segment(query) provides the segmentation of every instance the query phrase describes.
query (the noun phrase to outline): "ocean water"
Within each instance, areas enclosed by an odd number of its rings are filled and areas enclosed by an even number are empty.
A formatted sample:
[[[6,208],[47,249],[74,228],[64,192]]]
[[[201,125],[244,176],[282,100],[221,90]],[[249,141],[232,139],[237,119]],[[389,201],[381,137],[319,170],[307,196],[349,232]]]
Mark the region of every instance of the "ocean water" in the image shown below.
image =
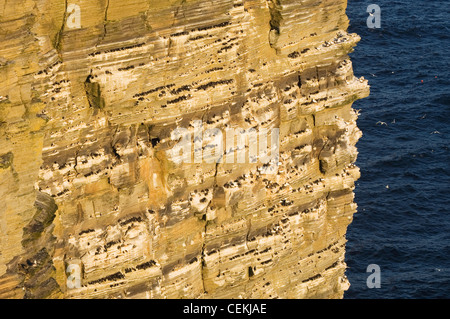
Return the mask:
[[[355,193],[358,211],[348,229],[346,261],[349,268],[346,273],[351,285],[343,297],[348,299],[381,298],[397,299],[416,298],[450,298],[450,292],[450,57],[450,0],[379,0],[363,1],[349,0],[347,12],[350,20],[349,32],[358,33],[362,39],[351,55],[355,74],[367,78],[371,87],[371,97],[355,102],[354,108],[361,110],[358,125],[364,134],[357,145],[359,152],[357,163],[361,170],[361,178],[357,181]],[[381,7],[381,29],[371,29],[367,27],[367,6],[373,3]],[[366,271],[369,264],[377,264],[380,268],[381,288],[368,288],[366,281],[369,275]]]

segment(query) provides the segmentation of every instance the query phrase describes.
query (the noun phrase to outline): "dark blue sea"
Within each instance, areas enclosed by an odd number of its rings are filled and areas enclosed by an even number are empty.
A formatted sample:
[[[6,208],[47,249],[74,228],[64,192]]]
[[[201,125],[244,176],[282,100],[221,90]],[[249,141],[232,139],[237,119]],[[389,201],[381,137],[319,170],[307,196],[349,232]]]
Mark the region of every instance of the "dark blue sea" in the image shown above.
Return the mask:
[[[364,135],[357,144],[359,152],[357,163],[361,170],[361,178],[357,181],[355,193],[358,211],[348,229],[346,262],[348,266],[347,275],[351,286],[343,297],[349,299],[380,298],[398,299],[415,298],[450,298],[450,292],[450,56],[450,0],[377,0],[365,1],[349,0],[347,12],[350,22],[349,32],[361,35],[361,41],[351,54],[355,75],[367,78],[371,87],[371,97],[355,102],[354,109],[361,109],[358,124]],[[377,4],[381,9],[381,29],[369,29],[365,21],[369,15],[366,11],[368,4]],[[368,288],[366,281],[369,275],[366,271],[368,264],[376,264],[380,267],[381,288]]]

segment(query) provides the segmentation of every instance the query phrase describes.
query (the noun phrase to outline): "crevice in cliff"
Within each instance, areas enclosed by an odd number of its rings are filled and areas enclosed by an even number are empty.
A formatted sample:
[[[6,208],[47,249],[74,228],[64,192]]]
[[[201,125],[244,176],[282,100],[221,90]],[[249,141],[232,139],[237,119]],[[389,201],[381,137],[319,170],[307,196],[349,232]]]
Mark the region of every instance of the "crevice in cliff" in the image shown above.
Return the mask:
[[[301,92],[302,85],[302,81],[300,71],[298,74],[298,80],[297,84],[300,91]]]
[[[21,277],[21,286],[24,291],[24,299],[35,298],[44,298],[61,293],[61,289],[54,277],[56,271],[52,259],[56,238],[53,234],[53,223],[58,207],[53,198],[49,195],[41,192],[37,192],[35,203],[36,213],[26,227],[23,228],[22,246],[26,252],[11,262],[9,271],[16,273]]]
[[[246,237],[246,245],[250,239],[250,236],[252,221],[250,217],[247,222],[247,228],[248,226]]]
[[[206,250],[205,252],[206,246],[206,237],[207,227],[208,221],[205,221],[204,231],[204,235],[201,252],[201,271],[202,289],[204,294],[208,294],[207,290],[206,292],[205,282],[205,278],[206,264],[205,258]]]
[[[208,205],[205,210],[205,213],[203,217],[205,222],[204,229],[204,235],[201,252],[201,277],[203,289],[204,294],[208,294],[208,293],[205,286],[205,279],[206,263],[205,259],[206,253],[206,242],[207,230],[209,222],[207,215],[208,210],[210,207],[214,199],[214,194],[212,199]],[[219,163],[217,161],[215,164],[214,182],[213,185],[213,195],[215,192],[215,190],[217,186],[217,176]]]
[[[107,0],[104,15],[103,28],[103,32],[101,40],[102,40],[106,37],[107,33],[108,14],[109,4],[110,6],[110,0]]]
[[[183,19],[186,20],[185,9],[184,7],[186,3],[186,0],[182,0],[179,6],[177,7],[175,12],[174,13],[174,18],[172,23],[172,27],[174,27],[177,17],[179,13],[180,9],[182,9]]]
[[[89,106],[95,110],[94,115],[98,112],[99,109],[103,109],[105,105],[105,102],[102,96],[100,84],[92,81],[94,77],[90,74],[89,74],[84,83],[84,85],[86,96],[88,100]]]
[[[23,230],[23,237],[22,244],[25,248],[29,246],[33,241],[38,239],[42,234],[42,233],[52,222],[55,217],[55,213],[58,207],[53,199],[49,195],[39,192],[38,192],[36,196],[36,200],[35,204],[37,211],[33,218],[30,222]]]
[[[254,272],[253,267],[249,266],[248,269],[248,277],[250,278],[254,276]]]
[[[280,34],[280,27],[282,18],[281,11],[281,5],[280,0],[267,0],[270,16],[270,21],[269,42],[270,46],[276,50],[276,45],[278,38]]]
[[[61,57],[61,43],[62,35],[66,24],[67,14],[68,2],[69,1],[65,0],[65,4],[64,11],[63,19],[61,27],[57,33],[53,42],[53,46]]]
[[[111,149],[111,153],[116,160],[116,161],[120,163],[121,161],[121,157],[119,153],[116,145],[117,141],[116,139],[117,135],[120,131],[118,126],[116,126],[114,130],[114,133],[110,136],[112,136],[112,138],[109,144],[109,145]]]
[[[12,163],[13,163],[14,156],[12,152],[8,152],[8,153],[1,155],[0,156],[0,169],[6,169],[10,167],[12,167]]]

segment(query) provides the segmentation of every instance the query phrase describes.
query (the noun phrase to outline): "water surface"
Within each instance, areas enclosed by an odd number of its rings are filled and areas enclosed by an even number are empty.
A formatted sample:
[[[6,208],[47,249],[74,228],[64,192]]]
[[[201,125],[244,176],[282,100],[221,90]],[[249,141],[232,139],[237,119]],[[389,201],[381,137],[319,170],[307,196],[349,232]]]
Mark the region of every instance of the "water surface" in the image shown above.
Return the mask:
[[[349,0],[347,12],[351,24],[348,32],[359,34],[362,39],[351,55],[355,74],[367,78],[371,87],[371,97],[355,102],[354,108],[362,110],[357,124],[364,134],[357,145],[359,152],[357,163],[361,170],[361,179],[357,181],[355,193],[358,211],[348,229],[346,262],[348,266],[347,273],[351,286],[343,298],[450,298],[450,154],[449,149],[450,119],[450,1],[435,1],[404,0],[390,1],[363,1]],[[368,29],[366,22],[368,15],[365,8],[373,2],[381,7],[381,29]],[[381,269],[381,288],[369,289],[366,284],[367,276],[366,269],[369,264],[378,264]]]

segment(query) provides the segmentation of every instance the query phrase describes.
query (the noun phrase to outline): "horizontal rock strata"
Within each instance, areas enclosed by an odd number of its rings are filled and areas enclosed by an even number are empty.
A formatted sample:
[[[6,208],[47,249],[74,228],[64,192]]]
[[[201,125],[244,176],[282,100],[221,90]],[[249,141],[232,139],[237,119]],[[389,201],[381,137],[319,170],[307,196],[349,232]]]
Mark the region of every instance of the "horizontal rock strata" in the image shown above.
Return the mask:
[[[347,32],[346,0],[171,0],[167,1],[149,0],[16,0],[0,6],[0,198],[0,298],[341,298],[348,284],[345,274],[345,234],[356,208],[352,189],[360,171],[353,165],[357,155],[355,145],[361,135],[356,125],[357,114],[351,103],[368,95],[367,81],[354,77],[348,54],[360,38]],[[179,142],[171,136],[178,127],[194,134],[195,123],[201,123],[201,130],[236,128],[279,131],[277,172],[264,175],[262,162],[251,163],[180,161],[168,155]],[[80,284],[73,287],[68,284],[69,268],[80,272]],[[206,152],[206,141],[192,144]]]

